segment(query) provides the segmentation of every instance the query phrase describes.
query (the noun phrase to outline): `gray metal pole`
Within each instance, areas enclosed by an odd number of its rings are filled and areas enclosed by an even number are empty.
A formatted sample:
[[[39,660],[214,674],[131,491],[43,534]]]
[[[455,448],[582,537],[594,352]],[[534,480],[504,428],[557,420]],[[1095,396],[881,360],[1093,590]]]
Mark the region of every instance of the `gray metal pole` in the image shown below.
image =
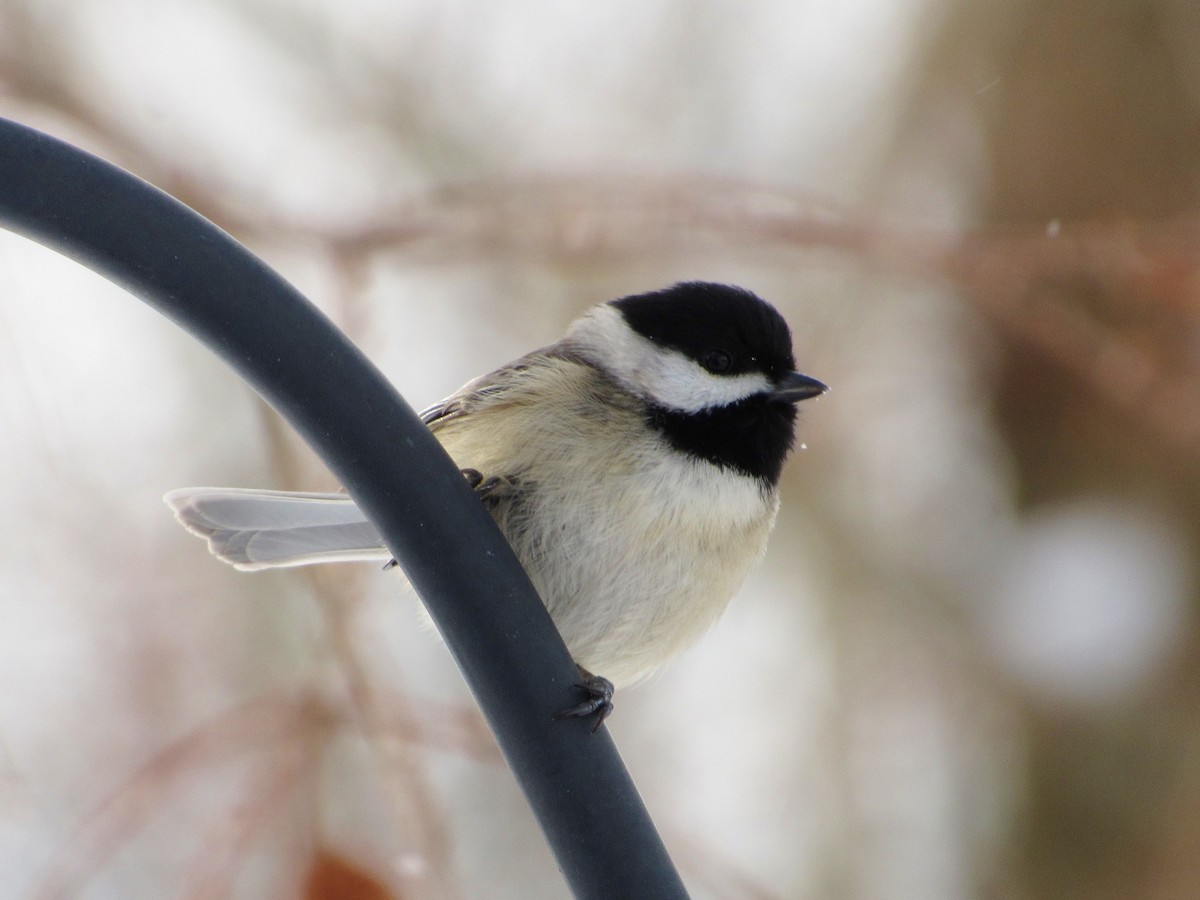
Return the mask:
[[[425,603],[461,669],[524,792],[575,896],[591,898],[680,898],[687,893],[607,732],[589,735],[589,721],[552,719],[552,714],[578,701],[575,668],[545,609],[507,543],[436,440],[382,375],[314,306],[255,256],[198,214],[139,179],[72,146],[11,121],[0,119],[0,225],[48,246],[92,268],[161,311],[223,358],[305,438],[377,527]]]

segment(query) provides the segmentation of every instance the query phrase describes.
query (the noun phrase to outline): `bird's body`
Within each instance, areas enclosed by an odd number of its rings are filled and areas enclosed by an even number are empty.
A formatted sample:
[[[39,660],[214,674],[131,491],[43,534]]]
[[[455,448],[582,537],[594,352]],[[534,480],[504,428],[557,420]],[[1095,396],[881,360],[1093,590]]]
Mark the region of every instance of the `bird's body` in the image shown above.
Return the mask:
[[[775,490],[683,454],[658,452],[661,439],[646,430],[640,406],[610,381],[596,382],[585,363],[563,358],[541,358],[524,368],[512,389],[478,400],[468,416],[433,421],[434,432],[458,465],[510,479],[493,504],[493,515],[535,584],[578,664],[621,685],[645,674],[697,638],[715,620],[765,547],[778,504]],[[552,419],[541,415],[536,398],[547,382],[589,414]],[[492,416],[504,416],[505,427],[488,428]],[[603,476],[579,478],[580,469]]]
[[[777,312],[752,294],[723,286],[692,284],[603,304],[577,322],[563,340],[474,381],[422,416],[459,468],[478,474],[485,503],[529,574],[578,665],[622,685],[642,677],[695,641],[714,622],[763,552],[778,510],[778,475],[793,439],[794,402],[825,390],[823,385],[792,372],[790,336]],[[183,489],[166,497],[186,527],[208,538],[214,553],[240,568],[253,569],[337,560],[390,557],[378,535],[346,495],[310,495],[219,489]]]

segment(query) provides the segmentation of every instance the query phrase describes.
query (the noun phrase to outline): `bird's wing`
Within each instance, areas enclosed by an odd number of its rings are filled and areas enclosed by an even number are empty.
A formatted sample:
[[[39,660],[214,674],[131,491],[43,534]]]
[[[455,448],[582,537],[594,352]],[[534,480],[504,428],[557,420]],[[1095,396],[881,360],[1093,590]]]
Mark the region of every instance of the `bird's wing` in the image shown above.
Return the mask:
[[[531,373],[542,363],[555,359],[576,358],[555,345],[532,352],[488,374],[475,378],[450,396],[427,408],[420,413],[421,420],[435,432],[444,424],[471,414],[481,409],[503,403],[529,383]]]

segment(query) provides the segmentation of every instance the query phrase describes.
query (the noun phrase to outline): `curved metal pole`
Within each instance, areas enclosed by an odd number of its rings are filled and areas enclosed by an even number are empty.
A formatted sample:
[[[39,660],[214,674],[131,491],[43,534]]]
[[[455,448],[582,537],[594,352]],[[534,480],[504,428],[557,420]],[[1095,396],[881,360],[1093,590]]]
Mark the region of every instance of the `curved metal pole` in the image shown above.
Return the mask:
[[[373,365],[314,306],[256,257],[197,213],[143,181],[81,150],[11,121],[0,119],[0,224],[87,265],[158,309],[222,357],[303,436],[371,519],[425,603],[459,665],[526,796],[575,896],[602,898],[686,898],[686,892],[609,736],[581,720],[552,721],[552,714],[576,702],[576,670],[545,609],[504,538],[431,433]]]

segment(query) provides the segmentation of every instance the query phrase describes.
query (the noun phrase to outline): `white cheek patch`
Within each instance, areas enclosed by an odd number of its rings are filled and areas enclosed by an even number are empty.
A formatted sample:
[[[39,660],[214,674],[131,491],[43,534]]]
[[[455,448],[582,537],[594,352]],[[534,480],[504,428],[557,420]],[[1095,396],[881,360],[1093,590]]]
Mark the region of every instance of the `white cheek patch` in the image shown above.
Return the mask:
[[[760,372],[729,376],[714,375],[692,360],[677,352],[660,347],[633,331],[616,308],[602,305],[580,320],[571,328],[570,337],[594,364],[599,365],[631,391],[663,407],[680,412],[696,412],[733,403],[769,390],[772,386]]]
[[[727,376],[713,375],[691,360],[677,353],[665,353],[657,352],[644,368],[636,370],[631,375],[631,382],[664,407],[681,412],[698,412],[705,409],[727,405],[768,390],[769,384],[763,375],[756,373]]]

